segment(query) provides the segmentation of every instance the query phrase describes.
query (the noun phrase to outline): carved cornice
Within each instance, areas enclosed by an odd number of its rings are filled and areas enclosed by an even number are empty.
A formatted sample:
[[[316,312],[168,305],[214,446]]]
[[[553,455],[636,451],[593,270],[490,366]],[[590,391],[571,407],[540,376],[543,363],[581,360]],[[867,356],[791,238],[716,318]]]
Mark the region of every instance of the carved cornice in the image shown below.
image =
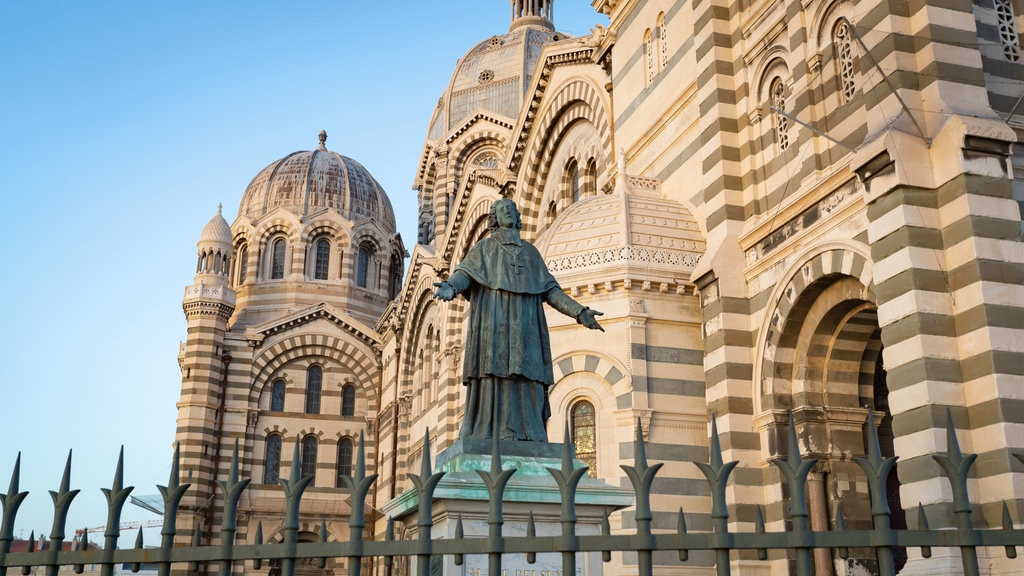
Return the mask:
[[[321,303],[313,307],[303,310],[286,317],[258,327],[247,329],[244,337],[250,346],[257,347],[261,345],[267,337],[287,331],[320,319],[324,319],[330,321],[368,346],[375,348],[379,347],[380,343],[376,333],[354,320],[332,310],[330,306],[325,303]]]

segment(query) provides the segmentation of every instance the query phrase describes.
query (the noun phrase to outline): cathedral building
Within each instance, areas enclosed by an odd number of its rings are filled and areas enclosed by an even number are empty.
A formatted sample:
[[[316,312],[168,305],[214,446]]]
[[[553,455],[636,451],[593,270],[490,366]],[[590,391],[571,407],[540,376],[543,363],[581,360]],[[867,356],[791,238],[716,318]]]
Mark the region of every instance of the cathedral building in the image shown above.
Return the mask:
[[[673,531],[681,507],[691,530],[711,529],[709,486],[693,461],[707,461],[711,421],[715,422],[726,461],[739,461],[727,489],[731,530],[751,531],[759,507],[770,531],[787,530],[789,493],[771,459],[786,456],[789,418],[796,426],[801,454],[818,459],[806,490],[813,530],[833,530],[840,507],[850,529],[872,526],[867,484],[854,458],[866,454],[864,428],[872,414],[886,455],[900,458],[888,482],[894,523],[917,526],[902,510],[922,507],[934,528],[953,525],[949,484],[930,455],[945,450],[948,413],[964,451],[978,455],[970,482],[976,526],[999,527],[1004,500],[1016,519],[1024,518],[1024,467],[1012,455],[1024,449],[1024,249],[1021,214],[1024,207],[1024,66],[1020,45],[1020,0],[891,3],[877,0],[734,1],[593,0],[597,26],[584,38],[558,32],[552,0],[512,0],[510,29],[489,31],[460,58],[429,122],[414,181],[419,210],[417,239],[408,259],[387,196],[358,162],[325,149],[293,154],[266,167],[246,189],[234,224],[217,215],[201,233],[195,282],[184,293],[189,335],[179,355],[183,376],[177,439],[194,487],[181,528],[219,523],[217,482],[225,479],[235,445],[250,485],[241,503],[240,536],[260,522],[269,541],[281,525],[283,498],[278,484],[298,449],[303,474],[316,478],[303,501],[302,538],[346,539],[348,506],[336,478],[351,469],[354,443],[365,438],[368,467],[379,476],[368,511],[367,538],[381,537],[386,520],[378,511],[412,486],[405,473],[419,469],[427,437],[432,455],[456,442],[466,397],[460,370],[467,301],[436,301],[432,292],[487,230],[487,214],[495,199],[510,197],[522,211],[523,237],[536,245],[564,291],[599,312],[606,333],[587,330],[552,310],[548,316],[555,376],[547,434],[558,442],[565,426],[590,475],[614,485],[629,485],[619,465],[632,463],[634,436],[642,433],[650,460],[664,464],[653,487],[654,529]],[[929,559],[910,549],[899,559],[900,574],[956,574],[961,570],[958,551],[937,548]],[[848,560],[822,549],[815,554],[816,574],[854,575],[876,571],[872,551],[851,550]],[[773,550],[765,562],[742,550],[730,556],[735,574],[789,574],[787,552]],[[658,557],[658,574],[713,574],[713,556],[694,553],[688,562]],[[1008,560],[980,549],[988,575],[1013,573]],[[628,533],[634,528],[630,509],[612,515],[612,529]],[[615,558],[608,574],[636,573],[627,554]]]

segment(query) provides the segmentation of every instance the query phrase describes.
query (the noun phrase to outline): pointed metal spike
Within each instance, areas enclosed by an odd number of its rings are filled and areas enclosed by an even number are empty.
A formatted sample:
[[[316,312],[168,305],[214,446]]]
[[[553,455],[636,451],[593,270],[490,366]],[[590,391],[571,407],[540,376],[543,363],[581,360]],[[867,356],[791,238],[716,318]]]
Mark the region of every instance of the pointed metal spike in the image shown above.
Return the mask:
[[[951,413],[951,409],[947,406],[946,410],[947,414],[947,452],[951,455],[952,460],[957,461],[962,458],[962,453],[959,445],[953,420]]]
[[[71,466],[72,462],[72,450],[69,451],[59,490],[62,493],[66,493],[70,491]]]
[[[355,473],[354,478],[358,478],[360,479],[365,477],[366,468],[365,463],[365,435],[361,432],[359,436],[356,460]]]
[[[918,525],[917,529],[926,531],[929,530],[928,521],[922,503],[919,502],[918,515]],[[932,554],[931,547],[929,546],[921,546],[921,553],[923,558],[930,558]]]
[[[532,509],[529,513],[529,515],[526,534],[527,538],[533,540],[536,536],[536,528]],[[527,563],[533,565],[536,561],[536,552],[528,552],[526,555]]]
[[[758,504],[755,509],[755,531],[759,534],[765,534],[765,524],[762,506]],[[767,559],[767,548],[758,548],[757,553],[758,559],[763,561]]]
[[[500,443],[498,435],[496,431],[493,435],[490,471],[495,478],[501,471],[501,466]]]
[[[140,525],[138,530],[135,542],[135,549],[143,549],[143,538],[144,540],[143,533],[144,531]]]
[[[562,472],[571,471],[573,467],[572,457],[573,457],[571,446],[570,432],[568,420],[566,420],[564,428],[562,454]]]
[[[712,468],[717,470],[723,466],[723,460],[720,443],[715,414],[711,413],[711,420],[710,453],[709,465],[710,464]]]
[[[20,468],[21,452],[19,451],[17,455],[7,495],[15,495],[19,493],[20,473]]]
[[[837,502],[836,509],[836,517],[835,521],[836,527],[836,531],[843,532],[846,530],[846,525],[845,516],[843,512],[841,502]],[[849,547],[838,547],[838,553],[839,557],[844,560],[848,559],[849,555]]]
[[[789,411],[788,444],[788,449],[787,460],[794,469],[798,468],[802,461],[800,451],[800,447],[796,430],[795,421],[792,411]]]
[[[168,481],[168,488],[177,488],[180,484],[180,472],[179,468],[180,464],[180,443],[176,442],[170,471]]]
[[[123,489],[124,459],[124,446],[122,445],[119,452],[118,460],[115,472],[114,480],[113,480],[111,492],[116,494]]]
[[[263,543],[263,535],[262,522],[258,520],[257,526],[255,532],[254,540],[253,544],[260,545]],[[260,570],[262,566],[262,558],[253,558],[252,565],[254,570]]]
[[[605,511],[603,515],[602,520],[601,534],[608,537],[611,533],[610,528],[609,512]],[[602,562],[607,563],[611,561],[611,549],[607,549],[602,551]]]
[[[637,419],[635,438],[636,448],[634,458],[634,464],[635,468],[640,469],[646,468],[647,462],[646,452],[643,437],[642,423],[639,417]]]
[[[30,533],[30,537],[27,543],[27,551],[31,553],[35,551],[36,544],[35,539],[35,533],[33,529]]]
[[[882,454],[874,416],[873,409],[869,408],[867,420],[868,434],[868,438],[867,455],[870,461],[877,462],[882,459]]]
[[[237,437],[235,440],[231,463],[230,466],[229,481],[232,485],[238,482],[239,472],[239,443]]]
[[[421,478],[425,479],[431,476],[432,469],[432,465],[430,449],[429,427],[427,427],[424,434],[424,438],[421,465]]]
[[[679,535],[683,535],[687,533],[687,530],[684,512],[681,506],[678,513],[678,520],[677,531]],[[689,558],[689,554],[687,549],[681,549],[678,550],[679,561],[686,562]]]
[[[301,474],[300,451],[300,438],[297,434],[296,436],[291,467],[289,476],[289,480],[295,485],[299,482]]]
[[[1004,499],[1002,510],[1002,522],[1004,531],[1013,531],[1014,528],[1012,518],[1010,514],[1007,502]],[[1007,545],[1004,549],[1006,557],[1011,559],[1016,558],[1017,554],[1015,546]]]
[[[455,535],[455,541],[461,541],[464,537],[464,529],[461,514],[456,516]],[[464,555],[456,552],[453,559],[456,566],[462,566],[464,559]],[[393,527],[393,523],[389,521],[389,527]]]

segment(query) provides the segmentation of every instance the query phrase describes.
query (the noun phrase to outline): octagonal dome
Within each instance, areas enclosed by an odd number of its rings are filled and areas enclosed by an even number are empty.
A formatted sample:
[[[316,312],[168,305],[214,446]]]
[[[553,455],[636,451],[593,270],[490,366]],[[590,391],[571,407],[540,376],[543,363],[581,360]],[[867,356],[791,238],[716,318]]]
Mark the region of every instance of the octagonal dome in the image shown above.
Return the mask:
[[[703,235],[696,221],[684,205],[653,194],[617,192],[613,194],[587,197],[568,207],[537,242],[551,272],[565,285],[571,285],[575,277],[599,278],[617,276],[616,270],[636,280],[669,281],[688,278],[705,249]]]
[[[545,0],[543,7],[515,2],[512,26],[507,34],[493,36],[475,45],[458,62],[448,87],[440,98],[428,130],[427,140],[439,139],[464,122],[478,109],[513,119],[518,118],[525,92],[528,88],[543,45],[570,36],[556,31],[550,20],[550,0]]]
[[[324,208],[336,210],[353,222],[374,219],[392,234],[396,230],[394,211],[384,190],[365,167],[351,158],[325,149],[326,131],[320,134],[320,144],[316,150],[295,152],[270,164],[254,177],[243,195],[238,212],[239,216],[257,218],[276,208],[281,207],[300,215],[307,215]]]

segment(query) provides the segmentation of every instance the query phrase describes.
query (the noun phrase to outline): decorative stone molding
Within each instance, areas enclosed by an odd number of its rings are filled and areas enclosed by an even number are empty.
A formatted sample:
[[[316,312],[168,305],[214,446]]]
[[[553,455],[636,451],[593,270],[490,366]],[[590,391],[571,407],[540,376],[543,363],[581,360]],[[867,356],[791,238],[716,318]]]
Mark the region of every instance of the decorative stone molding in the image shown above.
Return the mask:
[[[693,269],[701,255],[695,252],[651,248],[642,246],[622,245],[617,247],[600,249],[573,255],[553,258],[547,261],[548,268],[552,273],[561,271],[580,270],[600,265],[622,263],[662,264],[683,269]]]

